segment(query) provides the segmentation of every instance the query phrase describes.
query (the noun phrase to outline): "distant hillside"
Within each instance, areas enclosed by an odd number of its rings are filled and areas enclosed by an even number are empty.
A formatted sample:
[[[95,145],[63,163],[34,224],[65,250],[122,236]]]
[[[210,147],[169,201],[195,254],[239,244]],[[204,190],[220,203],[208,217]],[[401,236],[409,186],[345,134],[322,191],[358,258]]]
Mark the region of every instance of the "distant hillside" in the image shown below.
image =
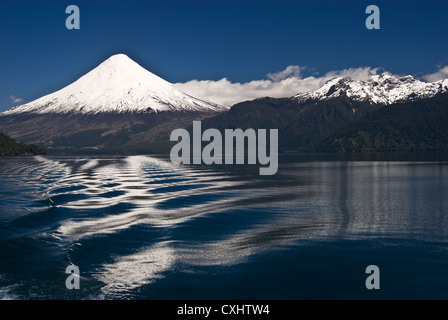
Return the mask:
[[[337,97],[330,100],[319,101],[311,100],[302,102],[294,98],[266,98],[243,102],[233,106],[229,111],[203,121],[202,130],[209,128],[215,128],[222,131],[227,128],[240,128],[244,130],[249,128],[258,129],[279,129],[279,151],[294,151],[305,152],[312,151],[313,147],[338,129],[349,123],[360,120],[369,113],[379,109],[382,105],[375,105],[368,102],[354,101],[346,97]]]
[[[315,148],[317,152],[362,152],[417,151],[448,151],[448,94],[444,93],[432,98],[387,106],[366,116],[361,120],[348,124],[325,139]]]
[[[34,114],[0,115],[0,130],[6,133],[11,137],[24,143],[30,144],[45,145],[49,154],[118,154],[122,155],[135,154],[169,153],[171,148],[170,135],[171,131],[177,128],[182,128],[192,124],[193,120],[200,120],[214,115],[214,113],[196,112],[176,112],[165,111],[156,113],[129,113],[67,114]]]
[[[0,156],[7,156],[30,155],[39,155],[47,153],[44,149],[40,148],[35,145],[29,145],[18,143],[3,133],[0,133]]]

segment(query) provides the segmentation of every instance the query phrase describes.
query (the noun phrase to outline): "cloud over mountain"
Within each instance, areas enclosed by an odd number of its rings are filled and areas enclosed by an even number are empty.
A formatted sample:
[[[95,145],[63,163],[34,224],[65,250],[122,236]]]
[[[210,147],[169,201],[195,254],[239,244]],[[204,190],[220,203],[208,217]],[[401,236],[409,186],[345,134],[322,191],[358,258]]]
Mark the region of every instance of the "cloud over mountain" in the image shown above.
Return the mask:
[[[423,79],[429,81],[429,82],[433,82],[448,78],[448,65],[439,69],[439,70],[434,73],[423,76]]]
[[[344,69],[328,72],[322,75],[314,75],[303,77],[303,71],[307,68],[302,66],[290,65],[282,71],[274,73],[269,73],[266,75],[267,79],[255,80],[244,83],[232,82],[225,78],[217,81],[207,80],[193,80],[183,83],[179,83],[173,84],[177,89],[190,95],[218,103],[230,106],[241,101],[251,100],[262,97],[271,97],[275,98],[290,97],[300,93],[312,91],[321,87],[330,79],[336,77],[349,77],[355,80],[366,80],[373,75],[377,74],[378,68],[365,67]]]

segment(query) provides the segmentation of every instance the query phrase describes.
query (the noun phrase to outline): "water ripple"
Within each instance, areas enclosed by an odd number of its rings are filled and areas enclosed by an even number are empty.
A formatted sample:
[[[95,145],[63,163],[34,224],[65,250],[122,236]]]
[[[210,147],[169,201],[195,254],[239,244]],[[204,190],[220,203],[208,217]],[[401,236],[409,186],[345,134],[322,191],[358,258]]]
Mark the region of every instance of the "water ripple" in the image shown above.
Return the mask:
[[[437,236],[438,241],[446,241],[448,221],[447,212],[448,171],[446,166],[418,167],[411,163],[350,163],[330,162],[282,164],[275,177],[262,177],[250,173],[254,168],[195,166],[175,166],[167,159],[149,156],[78,158],[37,156],[30,158],[0,159],[0,273],[4,284],[0,289],[0,297],[30,297],[29,286],[42,298],[58,295],[65,298],[78,298],[84,293],[91,297],[120,298],[139,298],[139,292],[158,282],[181,266],[196,270],[203,267],[240,265],[261,254],[333,237],[357,239],[370,236],[378,238],[401,234],[407,237]],[[84,290],[74,296],[51,283],[64,280],[63,268],[72,263],[78,265],[83,272]],[[37,261],[34,279],[24,277],[19,273]],[[39,285],[35,283],[44,269],[49,281]]]

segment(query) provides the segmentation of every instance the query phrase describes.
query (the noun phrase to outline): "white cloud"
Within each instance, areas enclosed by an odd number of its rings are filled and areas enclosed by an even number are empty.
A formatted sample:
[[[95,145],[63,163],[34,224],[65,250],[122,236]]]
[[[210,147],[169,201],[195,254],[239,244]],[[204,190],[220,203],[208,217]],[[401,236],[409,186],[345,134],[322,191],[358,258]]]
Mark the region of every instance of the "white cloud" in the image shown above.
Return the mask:
[[[423,79],[430,82],[433,82],[441,80],[446,79],[448,78],[448,66],[444,66],[434,73],[423,76]]]
[[[301,75],[302,70],[307,69],[304,67],[289,65],[285,70],[275,73],[269,73],[268,72],[267,77],[273,81],[277,82],[288,78],[289,77],[294,77],[299,78]]]
[[[336,71],[332,71],[320,76],[313,76],[303,77],[302,73],[307,67],[295,66],[289,66],[284,70],[279,72],[266,74],[268,79],[251,81],[246,83],[235,83],[231,82],[226,78],[216,81],[208,80],[192,80],[185,83],[178,83],[174,84],[177,89],[195,97],[221,104],[231,106],[239,102],[256,99],[262,97],[271,97],[275,98],[290,97],[300,93],[311,91],[318,89],[328,80],[335,77],[350,77],[356,80],[366,80],[373,74],[377,73],[378,69],[369,67],[345,69]]]
[[[10,98],[13,103],[18,103],[24,100],[22,99],[24,98],[20,98],[13,95],[10,95]]]

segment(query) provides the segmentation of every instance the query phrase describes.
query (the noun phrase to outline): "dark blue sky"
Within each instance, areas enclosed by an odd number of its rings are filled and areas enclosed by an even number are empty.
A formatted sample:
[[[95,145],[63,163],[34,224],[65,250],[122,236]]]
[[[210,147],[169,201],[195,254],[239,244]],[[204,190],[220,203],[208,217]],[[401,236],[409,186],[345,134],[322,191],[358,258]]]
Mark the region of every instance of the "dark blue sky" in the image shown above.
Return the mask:
[[[352,0],[342,1],[271,1],[253,0],[135,1],[60,1],[1,1],[0,8],[1,57],[0,62],[0,112],[13,106],[11,96],[22,99],[23,103],[60,89],[78,78],[115,53],[124,53],[152,72],[171,82],[183,82],[194,79],[217,80],[226,77],[233,82],[244,82],[266,78],[266,74],[283,70],[289,65],[306,66],[308,72],[322,73],[352,67],[381,67],[393,73],[419,75],[431,73],[448,64],[448,0],[405,1]],[[365,9],[370,4],[376,4],[381,9],[381,30],[367,30]],[[65,26],[66,15],[65,8],[71,4],[79,5],[81,24],[81,30],[67,30]]]

